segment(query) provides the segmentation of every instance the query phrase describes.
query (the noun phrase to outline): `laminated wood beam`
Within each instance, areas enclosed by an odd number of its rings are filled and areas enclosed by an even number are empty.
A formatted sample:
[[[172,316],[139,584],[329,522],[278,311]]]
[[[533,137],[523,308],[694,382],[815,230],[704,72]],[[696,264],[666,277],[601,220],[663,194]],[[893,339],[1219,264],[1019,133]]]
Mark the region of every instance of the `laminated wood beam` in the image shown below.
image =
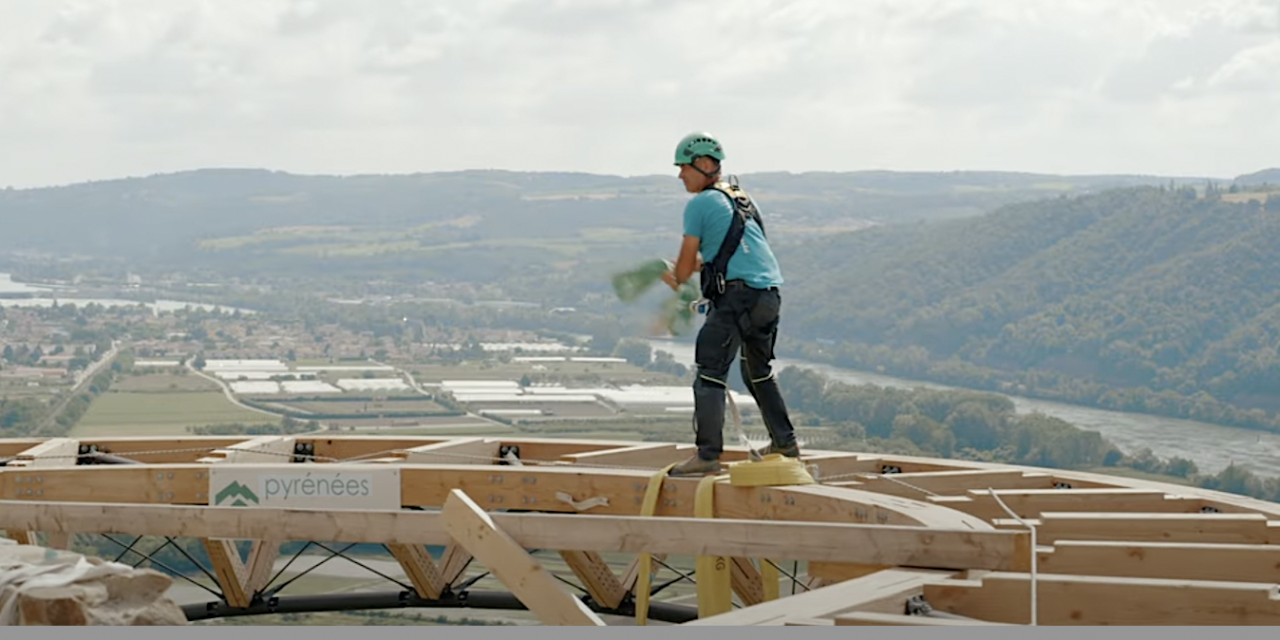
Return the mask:
[[[1280,603],[1274,582],[1262,583],[1220,582],[1042,574],[1037,576],[1037,623],[1041,625],[1150,625],[1173,626],[1204,625],[1280,625]],[[924,585],[924,597],[934,609],[973,618],[1012,624],[1028,624],[1030,620],[1030,578],[1028,574],[990,573],[977,580],[953,580]]]
[[[488,517],[526,548],[759,558],[789,558],[799,560],[956,569],[1029,570],[1031,554],[1028,531],[967,530],[809,522],[758,521],[723,518],[678,518],[518,513],[495,513]],[[450,542],[438,512],[400,511],[369,511],[181,506],[39,503],[0,501],[0,526],[8,529],[34,526],[53,531],[67,529],[85,533],[120,533],[206,538],[230,537],[283,540],[326,540],[337,542],[444,544]]]
[[[252,594],[246,589],[247,575],[245,567],[233,540],[205,538],[202,542],[210,559],[222,593],[228,605],[238,608],[249,607]]]
[[[664,444],[638,444],[638,445],[562,455],[561,460],[577,464],[648,468],[659,468],[688,456],[690,451],[694,449],[694,445]]]
[[[930,582],[944,580],[952,576],[954,572],[911,569],[890,569],[856,579],[717,615],[688,622],[684,626],[741,626],[745,625],[774,626],[785,625],[789,619],[827,618],[850,610],[897,612],[903,610],[908,599],[921,593],[923,586]]]
[[[1272,545],[1234,544],[1059,540],[1049,549],[1041,549],[1038,554],[1038,570],[1052,574],[1060,574],[1219,581],[1274,582],[1280,580],[1277,570],[1280,565],[1280,546]]]
[[[609,608],[616,608],[626,596],[628,590],[624,588],[618,577],[598,553],[586,551],[561,550],[560,555],[582,583],[591,597],[597,602]]]
[[[471,562],[473,558],[466,549],[455,543],[449,542],[440,560],[441,576],[445,585],[451,585],[455,582],[464,574],[467,567]]]
[[[835,626],[935,626],[956,627],[979,626],[1006,626],[1006,623],[995,623],[982,620],[916,616],[875,612],[853,612],[836,615],[833,620]]]
[[[414,464],[486,465],[495,465],[498,457],[500,441],[492,438],[475,437],[454,439],[449,441],[409,448],[400,452],[404,457],[403,462]]]
[[[399,563],[406,573],[419,596],[425,599],[438,599],[447,585],[438,568],[423,545],[413,544],[391,544],[386,546]]]
[[[1236,544],[1265,544],[1273,542],[1272,531],[1265,516],[1258,514],[1202,514],[1136,513],[1090,513],[1086,512],[1064,513],[1045,512],[1041,516],[1037,530],[1037,543],[1047,545],[1066,540],[1105,540],[1135,542],[1182,542]]]
[[[518,543],[503,532],[485,512],[462,492],[455,490],[448,498],[442,510],[444,524],[451,538],[464,547],[481,562],[523,603],[546,625],[559,625],[604,626],[603,621],[580,600],[568,592]]]

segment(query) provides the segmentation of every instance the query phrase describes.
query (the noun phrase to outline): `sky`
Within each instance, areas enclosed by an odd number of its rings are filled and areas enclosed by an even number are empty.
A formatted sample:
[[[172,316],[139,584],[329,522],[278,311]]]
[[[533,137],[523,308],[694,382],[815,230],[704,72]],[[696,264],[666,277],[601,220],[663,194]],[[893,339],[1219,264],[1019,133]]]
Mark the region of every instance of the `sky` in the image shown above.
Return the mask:
[[[707,131],[722,139],[730,172],[894,170],[907,171],[998,170],[1077,174],[1128,173],[1229,178],[1280,164],[1280,0],[342,0],[3,0],[0,17],[0,186],[33,187],[215,167],[261,168],[307,174],[407,173],[477,169],[671,175],[675,143],[689,131]]]

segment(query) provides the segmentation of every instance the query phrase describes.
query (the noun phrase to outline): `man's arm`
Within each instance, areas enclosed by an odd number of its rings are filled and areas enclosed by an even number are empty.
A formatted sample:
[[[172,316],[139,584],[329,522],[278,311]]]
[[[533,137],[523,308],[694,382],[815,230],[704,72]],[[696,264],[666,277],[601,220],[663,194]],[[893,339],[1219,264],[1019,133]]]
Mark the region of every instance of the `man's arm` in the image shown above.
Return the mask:
[[[674,290],[690,279],[694,272],[700,269],[702,261],[698,254],[700,246],[700,239],[696,236],[685,235],[682,242],[680,252],[675,264],[674,270],[666,273],[663,277],[664,282]]]

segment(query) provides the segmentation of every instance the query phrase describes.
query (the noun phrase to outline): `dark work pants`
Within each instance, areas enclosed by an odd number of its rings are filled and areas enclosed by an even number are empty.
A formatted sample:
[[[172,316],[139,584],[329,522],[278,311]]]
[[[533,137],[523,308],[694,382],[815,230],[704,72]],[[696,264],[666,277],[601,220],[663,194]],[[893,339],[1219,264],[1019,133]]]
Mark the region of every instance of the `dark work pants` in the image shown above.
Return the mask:
[[[695,361],[697,366],[694,389],[696,442],[699,457],[709,460],[719,458],[723,450],[723,433],[728,373],[735,357],[741,352],[740,362],[742,377],[758,406],[775,449],[795,445],[794,430],[771,367],[780,315],[781,298],[778,289],[762,290],[730,286],[712,307],[696,339]]]

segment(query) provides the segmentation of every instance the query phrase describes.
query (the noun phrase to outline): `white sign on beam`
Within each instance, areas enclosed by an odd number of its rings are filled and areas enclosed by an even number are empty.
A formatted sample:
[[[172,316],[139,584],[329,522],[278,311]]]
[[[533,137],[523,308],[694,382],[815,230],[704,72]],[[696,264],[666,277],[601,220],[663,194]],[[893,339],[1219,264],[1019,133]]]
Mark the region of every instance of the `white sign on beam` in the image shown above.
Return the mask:
[[[258,465],[210,465],[208,506],[215,506],[371,510],[397,510],[401,508],[401,488],[398,468],[365,465],[340,467],[328,464]]]

